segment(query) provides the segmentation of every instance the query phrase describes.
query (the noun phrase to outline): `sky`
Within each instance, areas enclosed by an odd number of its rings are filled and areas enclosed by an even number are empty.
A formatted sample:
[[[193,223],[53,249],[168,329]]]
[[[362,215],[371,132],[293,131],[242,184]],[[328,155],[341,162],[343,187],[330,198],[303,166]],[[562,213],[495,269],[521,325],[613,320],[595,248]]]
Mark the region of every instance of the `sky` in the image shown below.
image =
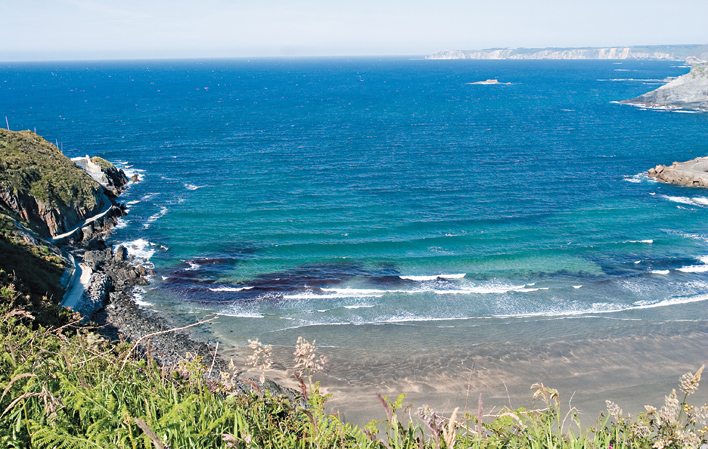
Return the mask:
[[[499,47],[543,47],[612,46],[691,43],[708,44],[708,0],[428,0],[134,0],[0,0],[0,60],[32,60],[313,56],[396,55],[423,55],[442,50]]]

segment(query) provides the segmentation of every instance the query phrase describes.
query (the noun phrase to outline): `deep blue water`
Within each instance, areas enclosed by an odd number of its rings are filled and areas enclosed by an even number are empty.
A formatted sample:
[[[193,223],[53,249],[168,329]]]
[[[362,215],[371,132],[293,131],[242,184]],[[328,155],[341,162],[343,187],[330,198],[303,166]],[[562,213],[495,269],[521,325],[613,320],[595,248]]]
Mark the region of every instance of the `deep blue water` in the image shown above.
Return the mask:
[[[293,60],[18,64],[0,64],[0,115],[7,115],[12,129],[31,128],[60,145],[69,157],[95,153],[139,172],[144,178],[124,196],[131,209],[113,243],[129,242],[132,251],[154,263],[158,273],[141,300],[175,320],[193,313],[219,312],[223,315],[216,333],[238,343],[254,335],[273,342],[293,329],[313,333],[337,323],[328,336],[345,345],[353,324],[426,323],[450,319],[491,321],[489,334],[513,340],[513,317],[618,316],[641,320],[697,320],[705,324],[708,290],[708,195],[703,191],[656,184],[639,175],[652,165],[707,155],[708,119],[706,115],[648,111],[612,103],[659,87],[662,79],[688,71],[675,62],[547,61],[435,61],[380,59]],[[491,77],[511,85],[469,85]]]

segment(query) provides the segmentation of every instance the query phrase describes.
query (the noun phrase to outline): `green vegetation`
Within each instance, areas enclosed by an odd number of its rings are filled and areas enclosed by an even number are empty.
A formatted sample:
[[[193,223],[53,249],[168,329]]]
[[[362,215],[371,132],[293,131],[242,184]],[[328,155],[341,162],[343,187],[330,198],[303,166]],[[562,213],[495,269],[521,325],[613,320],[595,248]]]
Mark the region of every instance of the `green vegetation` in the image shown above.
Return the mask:
[[[0,191],[11,192],[14,197],[32,196],[39,201],[44,202],[53,207],[62,207],[70,205],[91,209],[95,207],[100,187],[90,176],[76,166],[55,146],[31,131],[11,131],[0,129]]]
[[[574,410],[562,411],[557,391],[542,385],[534,385],[534,396],[542,406],[534,410],[504,410],[490,417],[482,412],[443,416],[428,408],[418,409],[417,418],[403,411],[403,396],[394,401],[382,400],[388,419],[361,427],[350,425],[323,411],[326,398],[311,377],[326,361],[316,356],[314,344],[300,339],[295,354],[294,370],[302,383],[303,403],[275,396],[254,386],[252,393],[243,393],[237,382],[235,366],[215,380],[207,380],[207,367],[198,359],[187,355],[177,367],[163,369],[150,360],[133,356],[128,343],[112,344],[64,313],[63,324],[51,328],[36,324],[32,307],[17,300],[21,289],[6,277],[0,293],[0,445],[5,448],[244,448],[373,448],[377,449],[454,448],[697,448],[705,441],[708,406],[694,407],[686,400],[698,387],[702,370],[681,378],[681,399],[673,391],[659,409],[650,408],[636,419],[623,414],[617,405],[608,402],[608,416],[601,416],[595,429],[581,428]],[[252,365],[268,366],[269,348],[252,341]]]
[[[25,287],[25,294],[17,298],[15,305],[23,305],[32,309],[38,321],[45,324],[57,322],[58,309],[55,304],[63,295],[63,291],[60,285],[60,280],[64,270],[66,262],[55,247],[48,245],[29,231],[21,229],[11,214],[0,207],[0,285],[8,284],[11,278],[22,279]]]
[[[91,161],[96,164],[103,170],[107,170],[111,168],[116,167],[112,163],[102,158],[97,156],[93,156],[92,158],[91,156]]]

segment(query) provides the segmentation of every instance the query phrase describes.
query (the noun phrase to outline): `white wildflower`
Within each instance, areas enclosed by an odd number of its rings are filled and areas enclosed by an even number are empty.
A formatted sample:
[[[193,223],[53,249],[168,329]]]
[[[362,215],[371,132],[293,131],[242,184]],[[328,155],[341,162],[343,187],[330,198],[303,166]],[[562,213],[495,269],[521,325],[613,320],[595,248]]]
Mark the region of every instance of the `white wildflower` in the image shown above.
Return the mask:
[[[688,395],[695,393],[698,389],[700,382],[702,373],[704,369],[704,366],[702,366],[694,373],[688,372],[683,375],[680,380],[680,387],[682,391]]]
[[[679,430],[677,437],[681,445],[682,449],[698,449],[701,444],[701,438],[697,435],[687,429]]]
[[[327,360],[325,356],[317,356],[315,341],[309,342],[301,336],[297,340],[294,354],[295,369],[297,377],[301,378],[306,374],[310,376],[323,370]]]
[[[251,355],[247,359],[247,364],[261,371],[260,378],[261,383],[265,383],[265,371],[272,366],[272,345],[263,345],[258,339],[252,340],[249,339],[249,347],[252,351]]]
[[[622,421],[623,417],[623,412],[621,408],[615,403],[611,401],[607,400],[605,401],[606,405],[609,416],[613,418],[616,422],[618,422]]]
[[[680,404],[676,394],[676,390],[672,390],[671,394],[665,397],[665,401],[664,405],[659,412],[659,417],[661,422],[673,425],[677,422],[680,411]]]

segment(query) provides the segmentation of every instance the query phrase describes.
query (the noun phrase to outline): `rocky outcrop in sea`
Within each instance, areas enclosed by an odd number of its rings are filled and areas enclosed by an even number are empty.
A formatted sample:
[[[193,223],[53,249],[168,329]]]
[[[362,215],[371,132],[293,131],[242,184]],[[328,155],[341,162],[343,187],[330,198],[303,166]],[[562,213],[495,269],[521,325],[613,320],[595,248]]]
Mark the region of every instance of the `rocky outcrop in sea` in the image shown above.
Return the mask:
[[[659,181],[671,184],[689,187],[699,187],[708,188],[708,157],[701,157],[684,162],[674,162],[671,166],[658,165],[654,168],[648,170],[648,176]]]
[[[675,79],[664,85],[654,90],[633,99],[621,101],[621,103],[646,108],[655,109],[678,110],[704,112],[708,112],[708,63],[695,64],[688,73]]]

